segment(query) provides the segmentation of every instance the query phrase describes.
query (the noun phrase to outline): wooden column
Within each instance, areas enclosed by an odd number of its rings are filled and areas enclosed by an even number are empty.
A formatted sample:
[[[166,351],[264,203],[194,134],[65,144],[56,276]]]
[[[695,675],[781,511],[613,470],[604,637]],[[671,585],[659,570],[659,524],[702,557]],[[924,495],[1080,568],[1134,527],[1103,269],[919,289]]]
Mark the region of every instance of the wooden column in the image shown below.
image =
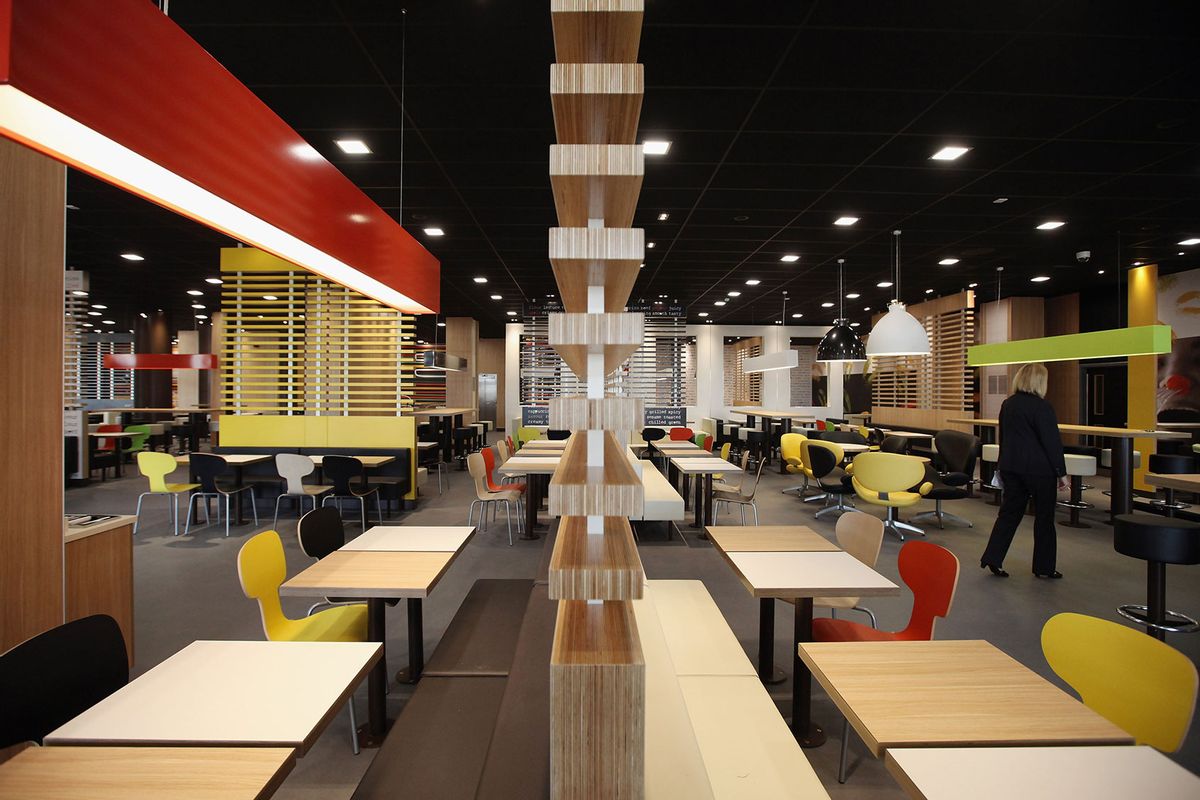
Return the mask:
[[[465,370],[446,372],[446,406],[472,408],[477,406],[478,342],[478,321],[468,317],[451,317],[446,319],[445,338],[447,355],[457,356],[467,360]]]
[[[65,167],[25,147],[0,138],[0,359],[4,372],[0,386],[0,509],[0,652],[64,621],[63,557],[64,546],[63,493],[64,480],[62,387],[65,206]]]
[[[1048,389],[1046,398],[1053,406],[1059,423],[1081,424],[1080,411],[1080,362],[1075,360],[1046,363],[1048,374]],[[1046,298],[1044,333],[1046,337],[1080,333],[1080,298],[1078,293]],[[1075,444],[1081,437],[1064,435],[1064,440],[1069,444]]]

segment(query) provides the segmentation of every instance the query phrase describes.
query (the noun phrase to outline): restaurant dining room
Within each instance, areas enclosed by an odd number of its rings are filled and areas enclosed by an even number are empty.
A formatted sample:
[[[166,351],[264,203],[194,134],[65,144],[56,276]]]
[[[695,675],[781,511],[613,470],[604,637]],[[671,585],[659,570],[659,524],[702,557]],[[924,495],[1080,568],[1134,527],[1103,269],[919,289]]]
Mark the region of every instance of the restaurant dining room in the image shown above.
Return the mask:
[[[1200,104],[1195,25],[1186,3],[1059,0],[734,3],[668,0],[260,0],[0,0],[0,599],[0,800],[345,800],[1008,799],[1200,798],[1200,580]]]

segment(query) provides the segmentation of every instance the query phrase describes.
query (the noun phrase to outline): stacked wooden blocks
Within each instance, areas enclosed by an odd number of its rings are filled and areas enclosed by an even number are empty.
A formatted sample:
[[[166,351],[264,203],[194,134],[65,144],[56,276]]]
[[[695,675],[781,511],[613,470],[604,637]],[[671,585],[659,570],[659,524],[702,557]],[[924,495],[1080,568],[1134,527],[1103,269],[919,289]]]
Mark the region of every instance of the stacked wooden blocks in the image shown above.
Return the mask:
[[[640,798],[644,796],[645,724],[645,665],[630,601],[642,597],[645,578],[628,518],[641,514],[644,484],[627,455],[630,431],[642,428],[643,409],[641,400],[605,394],[607,379],[643,342],[643,315],[623,312],[644,257],[644,231],[631,228],[644,172],[644,150],[635,143],[643,93],[643,67],[636,63],[643,11],[643,0],[551,0],[557,64],[551,65],[551,97],[558,143],[550,149],[550,175],[560,226],[549,231],[549,254],[565,312],[549,316],[549,340],[570,368],[587,383],[587,396],[555,398],[550,406],[550,428],[574,430],[549,486],[550,513],[561,517],[550,565],[549,592],[560,603],[551,660],[551,785],[553,798]]]

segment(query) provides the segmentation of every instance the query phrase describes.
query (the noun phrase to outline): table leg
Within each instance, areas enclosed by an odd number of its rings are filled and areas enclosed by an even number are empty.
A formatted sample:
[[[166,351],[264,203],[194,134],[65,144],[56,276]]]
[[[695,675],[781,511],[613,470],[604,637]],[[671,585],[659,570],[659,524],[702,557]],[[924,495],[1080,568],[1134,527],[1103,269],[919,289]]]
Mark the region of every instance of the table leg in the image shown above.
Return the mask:
[[[708,536],[706,530],[708,524],[714,520],[713,513],[713,477],[712,473],[708,473],[703,476],[704,488],[704,513],[701,521],[703,526],[700,533],[700,538],[707,540]]]
[[[238,491],[234,495],[235,517],[235,524],[239,526],[244,524],[243,513],[243,500],[244,492]],[[240,488],[243,484],[244,475],[242,464],[233,464],[235,482],[235,486]]]
[[[825,735],[821,727],[811,721],[811,672],[798,653],[798,644],[812,641],[813,599],[809,598],[796,598],[795,607],[794,640],[792,647],[793,666],[792,731],[797,741],[802,747],[813,748],[825,744]]]
[[[411,685],[419,682],[424,666],[423,637],[423,607],[421,598],[407,598],[409,662],[408,667],[397,672],[396,677],[397,682]]]
[[[1132,513],[1133,457],[1134,440],[1130,438],[1119,438],[1111,441],[1112,447],[1111,487],[1110,518],[1123,514]]]
[[[772,685],[781,683],[786,680],[786,674],[775,666],[774,661],[775,605],[776,598],[760,598],[760,621],[758,667],[757,671],[761,681],[765,684]]]
[[[792,429],[792,420],[789,418],[783,418],[781,426],[781,436],[784,434],[790,433]],[[782,456],[782,441],[780,444],[780,456],[779,473],[782,475],[788,475],[786,460]],[[768,441],[768,447],[770,444],[769,439]]]
[[[526,492],[525,503],[526,519],[525,530],[517,537],[523,540],[534,540],[539,538],[535,531],[541,499],[540,495],[542,475],[531,473],[526,475]]]
[[[383,651],[379,660],[368,675],[368,724],[358,731],[360,746],[365,747],[380,747],[390,726],[386,711],[387,674],[386,651]],[[380,598],[368,598],[368,606],[367,637],[369,641],[380,643],[382,649],[386,647],[385,612],[384,600]]]
[[[692,527],[699,529],[703,536],[704,518],[703,480],[699,474],[691,478],[694,485],[694,497],[693,502],[694,510],[694,522]]]

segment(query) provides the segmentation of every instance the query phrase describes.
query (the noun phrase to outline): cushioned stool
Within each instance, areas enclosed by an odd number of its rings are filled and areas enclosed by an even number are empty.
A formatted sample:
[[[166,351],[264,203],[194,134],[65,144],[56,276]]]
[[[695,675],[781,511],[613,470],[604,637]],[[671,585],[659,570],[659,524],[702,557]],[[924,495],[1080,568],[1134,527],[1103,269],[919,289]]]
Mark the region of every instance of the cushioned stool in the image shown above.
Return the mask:
[[[1107,469],[1112,469],[1112,448],[1105,448],[1101,450],[1100,462],[1100,467]],[[1141,452],[1136,450],[1133,453],[1133,466],[1136,470],[1141,467]],[[1111,495],[1111,492],[1106,490],[1103,494]]]
[[[981,461],[992,465],[994,469],[999,460],[1000,448],[997,444],[982,444]],[[988,505],[1000,505],[1002,493],[989,486],[984,487],[992,489],[992,499],[988,501]]]
[[[1149,456],[1148,468],[1150,472],[1161,474],[1190,474],[1196,472],[1195,459],[1190,455],[1168,454],[1156,453]],[[1163,509],[1163,513],[1169,517],[1173,517],[1177,511],[1191,507],[1189,503],[1175,502],[1174,495],[1175,490],[1169,487],[1164,487],[1164,499],[1155,498],[1150,501],[1151,505]]]
[[[1070,445],[1065,445],[1063,449],[1065,455],[1077,455],[1088,456],[1094,458],[1098,465],[1102,455],[1102,449],[1097,447],[1090,446]],[[1094,488],[1091,484],[1082,484],[1081,489],[1086,490]],[[1084,477],[1095,476],[1095,471]],[[1071,474],[1068,467],[1068,475]]]
[[[1070,479],[1070,499],[1057,501],[1057,505],[1070,509],[1069,519],[1061,524],[1068,527],[1079,528],[1091,528],[1088,524],[1080,522],[1078,513],[1081,509],[1093,507],[1093,504],[1082,501],[1083,477],[1096,476],[1097,468],[1097,458],[1091,455],[1085,455],[1066,453],[1065,458],[1067,475]]]
[[[1200,523],[1146,514],[1118,515],[1114,520],[1114,549],[1121,554],[1147,561],[1147,605],[1122,605],[1116,609],[1122,616],[1146,627],[1148,634],[1163,641],[1167,632],[1193,632],[1200,628],[1200,623],[1185,615],[1166,609],[1166,564],[1200,565]]]
[[[476,432],[476,438],[475,449],[479,450],[486,445],[486,436],[488,428],[486,424],[482,422],[475,422],[469,424]]]
[[[466,466],[467,455],[475,450],[474,445],[477,432],[473,427],[460,427],[454,428],[452,433],[454,448],[454,456],[459,465],[459,470],[464,470]]]
[[[768,458],[768,434],[760,430],[743,429],[740,431],[746,443],[746,447],[750,452],[752,456],[753,462],[756,468],[758,463]]]

